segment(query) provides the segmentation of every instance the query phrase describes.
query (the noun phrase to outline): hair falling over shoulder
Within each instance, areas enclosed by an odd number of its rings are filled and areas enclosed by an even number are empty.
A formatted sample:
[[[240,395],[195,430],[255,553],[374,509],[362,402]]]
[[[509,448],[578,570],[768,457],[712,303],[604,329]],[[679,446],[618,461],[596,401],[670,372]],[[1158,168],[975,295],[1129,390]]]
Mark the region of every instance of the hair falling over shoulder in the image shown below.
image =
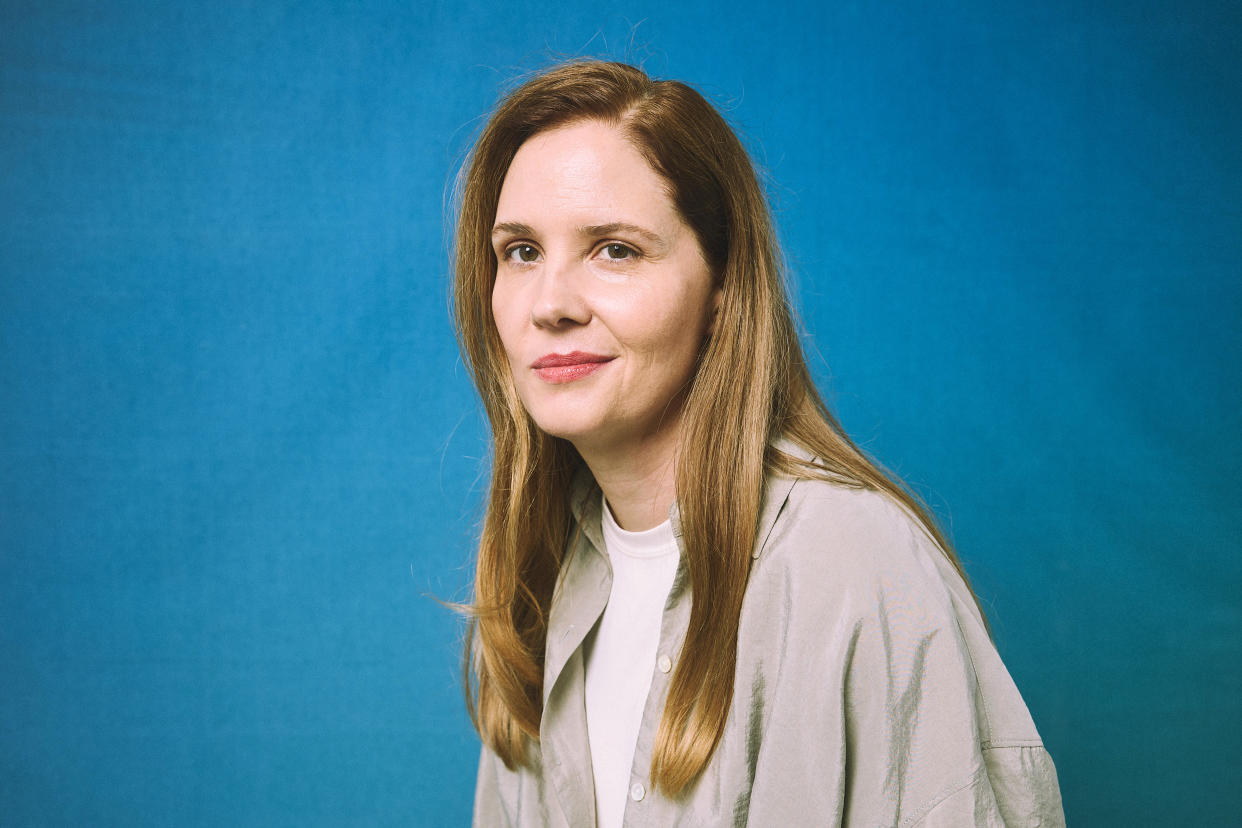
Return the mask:
[[[716,109],[691,87],[676,81],[653,81],[639,69],[619,63],[578,61],[561,64],[525,82],[501,101],[476,142],[458,182],[458,218],[454,243],[454,313],[460,344],[489,418],[493,449],[490,489],[479,545],[464,672],[471,717],[483,740],[511,769],[528,761],[530,745],[538,741],[542,711],[544,644],[557,573],[574,528],[568,501],[571,477],[581,461],[571,444],[541,433],[521,406],[491,313],[491,294],[497,263],[489,240],[499,195],[508,168],[521,144],[536,133],[581,120],[596,119],[619,127],[667,184],[675,206],[697,237],[721,291],[717,317],[686,402],[675,479],[684,555],[693,597],[689,627],[657,732],[651,772],[654,785],[676,797],[705,769],[722,734],[732,701],[738,629],[766,472],[829,479],[886,493],[916,515],[960,573],[960,564],[925,506],[856,447],[821,400],[808,372],[784,286],[784,273],[765,197],[746,149]],[[801,462],[772,447],[777,436],[787,438],[814,456],[814,462]]]

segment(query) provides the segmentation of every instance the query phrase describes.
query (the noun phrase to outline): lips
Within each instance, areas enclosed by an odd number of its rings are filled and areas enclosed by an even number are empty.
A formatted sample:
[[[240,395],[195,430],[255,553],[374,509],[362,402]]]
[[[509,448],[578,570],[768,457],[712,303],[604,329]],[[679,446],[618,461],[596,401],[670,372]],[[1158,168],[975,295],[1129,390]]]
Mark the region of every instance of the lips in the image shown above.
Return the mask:
[[[568,383],[587,377],[603,367],[614,357],[575,351],[567,354],[547,354],[530,365],[534,373],[546,382],[554,384]]]

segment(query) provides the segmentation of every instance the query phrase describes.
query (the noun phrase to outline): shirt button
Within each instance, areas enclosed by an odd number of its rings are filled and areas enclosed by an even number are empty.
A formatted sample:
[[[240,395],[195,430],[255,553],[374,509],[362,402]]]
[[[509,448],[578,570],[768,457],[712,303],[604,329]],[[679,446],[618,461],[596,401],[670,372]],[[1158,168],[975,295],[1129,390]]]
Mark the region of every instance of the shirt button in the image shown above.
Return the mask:
[[[658,670],[663,673],[669,673],[672,667],[672,661],[668,655],[660,655],[657,661]]]
[[[636,802],[641,801],[645,795],[645,788],[641,783],[636,782],[631,786],[630,793],[631,799]]]

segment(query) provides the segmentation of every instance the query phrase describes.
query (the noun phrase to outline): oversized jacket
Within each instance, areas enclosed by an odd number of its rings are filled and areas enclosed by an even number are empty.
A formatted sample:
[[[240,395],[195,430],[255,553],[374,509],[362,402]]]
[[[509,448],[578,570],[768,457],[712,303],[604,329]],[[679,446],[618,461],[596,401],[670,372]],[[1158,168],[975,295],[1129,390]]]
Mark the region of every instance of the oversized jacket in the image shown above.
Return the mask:
[[[679,799],[671,800],[649,784],[653,742],[677,658],[684,640],[692,597],[682,561],[663,613],[658,653],[633,759],[624,826],[679,826],[1064,826],[1056,771],[1017,689],[1000,659],[968,589],[931,538],[903,508],[882,494],[821,481],[770,477],[765,487],[753,565],[741,613],[733,701],[722,738],[705,771]],[[570,497],[580,529],[563,562],[550,614],[546,648],[540,740],[528,765],[511,771],[485,746],[479,766],[474,817],[475,826],[595,826],[594,799],[584,702],[583,642],[606,607],[612,574],[601,536],[599,491],[589,474],[582,474]],[[682,540],[675,505],[670,513],[679,545]]]

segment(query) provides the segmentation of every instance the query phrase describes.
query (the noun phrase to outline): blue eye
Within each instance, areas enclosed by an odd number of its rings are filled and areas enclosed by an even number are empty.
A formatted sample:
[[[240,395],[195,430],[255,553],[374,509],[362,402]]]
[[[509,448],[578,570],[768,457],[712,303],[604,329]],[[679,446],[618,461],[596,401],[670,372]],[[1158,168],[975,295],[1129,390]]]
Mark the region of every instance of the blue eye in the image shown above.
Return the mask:
[[[537,261],[539,255],[538,250],[531,245],[527,244],[519,244],[508,248],[505,252],[505,258],[513,262],[528,264]]]

